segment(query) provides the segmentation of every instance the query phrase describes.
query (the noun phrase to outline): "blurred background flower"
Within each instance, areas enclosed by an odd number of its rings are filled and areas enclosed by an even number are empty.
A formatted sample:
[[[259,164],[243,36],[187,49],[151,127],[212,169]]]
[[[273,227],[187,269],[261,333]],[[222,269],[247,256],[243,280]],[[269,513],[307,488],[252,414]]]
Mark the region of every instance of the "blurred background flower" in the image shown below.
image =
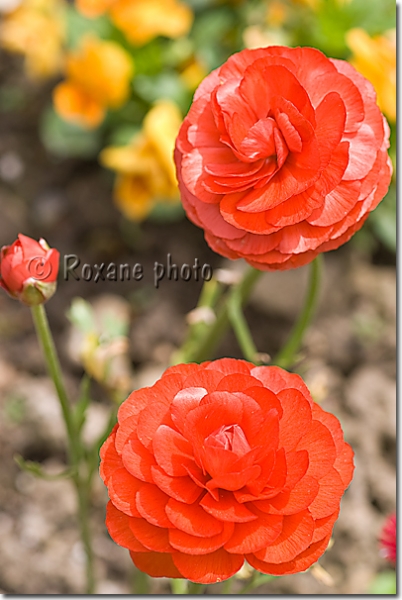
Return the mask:
[[[121,147],[113,146],[105,148],[100,155],[101,164],[117,172],[114,193],[116,204],[128,219],[139,221],[148,216],[156,202],[179,203],[179,198],[173,156],[174,143],[182,120],[180,111],[174,103],[169,101],[161,101],[150,110],[145,118],[141,132],[134,137],[129,145]]]
[[[98,126],[103,119],[108,108],[115,109],[121,106],[128,98],[130,80],[133,73],[133,62],[128,53],[116,43],[111,41],[104,41],[93,36],[87,36],[82,40],[82,44],[78,51],[70,53],[66,60],[66,81],[59,84],[54,90],[53,94],[55,109],[62,118],[82,126],[90,128]]]
[[[347,32],[346,37],[347,43],[353,54],[350,60],[351,64],[372,83],[377,93],[377,100],[381,109],[392,123],[396,121],[396,29],[392,29],[386,32],[382,35],[372,37],[364,30],[360,28],[354,28]]]
[[[113,22],[124,34],[131,43],[138,45],[143,45],[155,37],[161,35],[174,38],[187,34],[192,24],[193,16],[189,6],[176,0],[77,0],[77,8],[82,14],[88,17],[95,17],[108,12]]]
[[[66,34],[65,4],[63,0],[22,0],[14,9],[5,13],[0,21],[0,45],[11,52],[20,54],[25,57],[25,68],[28,75],[33,78],[47,78],[60,72],[63,64],[63,46]]]
[[[397,534],[396,515],[397,514],[393,513],[388,516],[382,528],[379,541],[380,545],[380,552],[383,557],[391,563],[395,565],[396,561],[397,553]]]

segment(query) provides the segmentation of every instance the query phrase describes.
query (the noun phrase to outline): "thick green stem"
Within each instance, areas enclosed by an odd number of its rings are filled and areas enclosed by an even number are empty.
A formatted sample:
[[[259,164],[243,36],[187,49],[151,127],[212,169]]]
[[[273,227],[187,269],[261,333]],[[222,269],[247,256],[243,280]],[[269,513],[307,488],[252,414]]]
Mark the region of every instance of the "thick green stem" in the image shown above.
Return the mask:
[[[188,593],[188,580],[184,579],[177,578],[173,578],[170,582],[171,583],[172,593],[176,595],[179,594],[183,595],[187,595]]]
[[[81,535],[86,555],[87,593],[93,595],[95,584],[93,562],[93,554],[90,535],[89,520],[89,497],[90,481],[86,474],[80,473],[80,465],[83,453],[80,445],[80,441],[73,414],[64,385],[60,364],[43,304],[31,307],[34,323],[45,357],[49,373],[53,381],[59,400],[67,432],[69,462],[73,472],[72,479],[76,489],[78,505],[78,517]]]
[[[315,309],[319,291],[322,267],[322,256],[319,254],[311,264],[310,276],[306,298],[302,311],[292,331],[288,340],[285,345],[274,359],[272,363],[285,368],[290,367],[295,361],[296,355],[301,345],[305,331],[310,322]]]

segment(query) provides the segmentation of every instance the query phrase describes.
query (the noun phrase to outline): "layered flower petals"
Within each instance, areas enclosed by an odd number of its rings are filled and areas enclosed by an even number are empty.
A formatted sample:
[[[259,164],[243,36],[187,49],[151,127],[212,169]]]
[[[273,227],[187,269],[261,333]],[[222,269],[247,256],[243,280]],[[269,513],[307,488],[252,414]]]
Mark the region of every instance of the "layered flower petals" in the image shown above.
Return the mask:
[[[338,420],[315,404],[301,378],[276,367],[257,367],[244,361],[222,359],[210,363],[181,365],[168,369],[155,385],[133,393],[119,409],[118,423],[101,449],[101,475],[110,492],[106,523],[112,539],[127,549],[138,568],[155,577],[183,577],[199,583],[214,583],[231,577],[245,561],[265,573],[278,574],[292,573],[307,569],[325,551],[338,513],[341,498],[353,475],[353,452],[345,442]]]
[[[189,218],[205,231],[206,240],[213,250],[231,259],[242,258],[260,270],[281,270],[298,267],[312,261],[318,253],[339,247],[349,239],[386,193],[392,170],[386,151],[389,145],[389,129],[376,104],[376,96],[371,84],[344,61],[327,59],[319,50],[309,48],[270,47],[243,51],[233,56],[221,67],[210,74],[198,88],[191,108],[181,127],[176,143],[175,160],[182,202]]]

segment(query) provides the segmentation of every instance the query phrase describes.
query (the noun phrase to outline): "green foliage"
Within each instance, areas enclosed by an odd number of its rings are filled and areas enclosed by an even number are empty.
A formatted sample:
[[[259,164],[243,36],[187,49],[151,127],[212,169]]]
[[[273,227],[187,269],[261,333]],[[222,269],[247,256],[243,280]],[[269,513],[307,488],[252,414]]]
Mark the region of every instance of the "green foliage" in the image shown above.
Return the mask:
[[[43,112],[39,128],[41,139],[45,147],[50,153],[60,157],[65,157],[72,156],[82,158],[91,158],[97,155],[101,147],[101,135],[99,130],[87,130],[66,122],[54,111],[51,106]]]
[[[139,75],[134,79],[133,86],[134,90],[139,97],[151,104],[161,98],[171,100],[178,104],[184,113],[188,109],[191,101],[191,97],[181,80],[178,73],[171,71],[165,71],[156,76]]]
[[[337,0],[325,0],[319,4],[316,13],[310,13],[310,27],[300,33],[300,42],[304,45],[317,47],[329,56],[345,59],[349,56],[350,52],[345,40],[345,35],[350,29],[358,27],[364,29],[371,35],[378,34],[395,26],[396,15],[394,0],[353,0],[349,2],[342,3]]]
[[[396,574],[395,570],[387,570],[378,574],[371,584],[368,591],[369,594],[373,594],[384,595],[388,594],[392,595],[396,595],[397,591],[396,586]]]
[[[113,28],[111,23],[107,17],[103,16],[93,19],[86,18],[77,11],[72,4],[67,4],[66,10],[66,24],[67,36],[66,45],[68,49],[73,49],[80,45],[81,40],[85,35],[90,34],[95,35],[106,40],[111,37]]]

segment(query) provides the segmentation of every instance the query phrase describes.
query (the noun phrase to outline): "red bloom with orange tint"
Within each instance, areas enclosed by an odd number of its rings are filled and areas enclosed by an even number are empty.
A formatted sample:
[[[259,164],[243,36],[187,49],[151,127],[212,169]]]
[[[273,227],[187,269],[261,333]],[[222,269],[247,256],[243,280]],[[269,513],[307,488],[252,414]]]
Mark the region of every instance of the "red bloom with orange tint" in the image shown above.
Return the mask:
[[[347,62],[327,58],[317,49],[274,47],[243,51],[234,55],[221,67],[210,74],[199,87],[177,138],[175,157],[182,201],[190,219],[205,231],[206,240],[213,250],[231,259],[243,258],[253,266],[262,270],[290,269],[308,263],[320,252],[335,249],[350,239],[385,195],[391,178],[391,164],[387,154],[389,129],[376,103],[376,95],[371,84]]]
[[[200,583],[212,583],[229,578],[240,569],[245,559],[260,572],[279,575],[304,571],[320,557],[327,547],[343,493],[351,481],[353,470],[353,452],[344,439],[338,420],[315,404],[301,378],[276,367],[258,367],[241,360],[223,359],[201,364],[178,365],[167,370],[154,386],[133,392],[119,409],[118,423],[101,450],[101,474],[109,493],[106,522],[110,534],[115,542],[128,549],[136,566],[152,576],[181,577]]]

